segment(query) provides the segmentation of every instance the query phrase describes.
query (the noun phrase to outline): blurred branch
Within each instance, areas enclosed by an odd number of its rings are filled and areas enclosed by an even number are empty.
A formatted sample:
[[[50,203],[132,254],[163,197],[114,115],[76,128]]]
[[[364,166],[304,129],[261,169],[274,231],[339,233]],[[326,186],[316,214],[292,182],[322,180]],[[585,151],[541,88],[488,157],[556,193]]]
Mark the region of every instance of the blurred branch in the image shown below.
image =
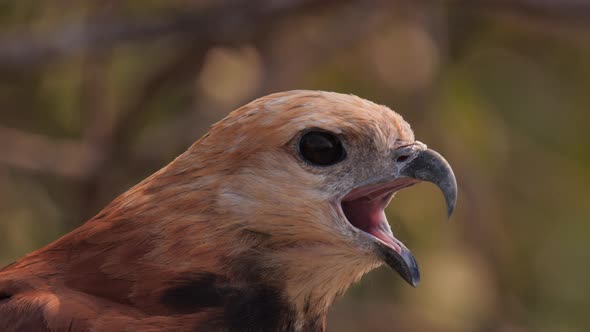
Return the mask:
[[[535,16],[543,18],[566,20],[568,24],[575,23],[586,25],[590,24],[590,1],[584,0],[488,0],[460,0],[458,1],[450,1],[460,7],[465,7],[470,9],[507,11],[517,14],[521,14],[529,16]]]
[[[131,102],[118,112],[119,116],[114,122],[93,131],[96,135],[91,138],[94,145],[100,150],[103,157],[84,178],[83,188],[84,200],[82,208],[83,219],[92,215],[103,203],[100,198],[101,187],[110,184],[104,179],[109,176],[108,170],[116,159],[118,162],[129,160],[130,156],[126,152],[130,145],[129,141],[143,124],[141,120],[145,118],[140,116],[162,89],[182,85],[186,78],[193,77],[198,72],[202,65],[206,51],[196,47],[189,47],[178,52],[173,59],[157,68],[148,76],[137,90],[136,95],[131,97]]]
[[[257,32],[265,28],[267,23],[274,21],[288,14],[341,2],[312,0],[284,0],[280,1],[264,0],[254,0],[250,1],[225,1],[224,5],[197,12],[181,14],[165,18],[137,19],[123,18],[72,25],[48,35],[26,35],[21,33],[10,36],[0,37],[0,66],[25,65],[41,65],[59,58],[78,54],[84,50],[89,51],[113,48],[122,43],[149,41],[165,38],[170,41],[184,44],[188,41],[195,41],[201,45],[230,44],[244,42]]]
[[[10,35],[0,36],[0,66],[27,65],[41,65],[60,58],[79,54],[82,50],[93,51],[112,48],[123,43],[151,41],[163,39],[182,44],[189,40],[204,44],[231,44],[245,41],[253,34],[263,28],[266,23],[293,12],[312,9],[316,7],[343,3],[335,1],[303,0],[291,0],[273,1],[253,0],[251,1],[226,1],[224,5],[195,12],[171,16],[146,19],[121,18],[108,20],[103,18],[99,21],[71,25],[48,35],[35,35],[20,33]],[[565,20],[568,24],[575,23],[586,25],[590,24],[590,2],[582,0],[568,0],[562,1],[540,0],[462,0],[458,1],[425,1],[429,3],[442,3],[470,9],[486,9]]]
[[[195,46],[179,51],[174,58],[157,69],[145,80],[143,85],[138,90],[136,96],[132,98],[130,103],[121,111],[121,116],[112,130],[113,134],[109,143],[114,148],[123,147],[129,138],[129,134],[137,131],[141,124],[138,120],[139,116],[154,98],[160,90],[181,85],[188,79],[193,78],[200,70],[204,62],[206,53],[208,49],[200,46]]]
[[[4,127],[0,127],[0,163],[27,170],[47,172],[61,176],[73,178],[83,178],[87,176],[89,171],[93,169],[95,164],[99,162],[101,158],[99,153],[93,146],[73,140],[56,140],[45,136],[22,132],[17,130]]]

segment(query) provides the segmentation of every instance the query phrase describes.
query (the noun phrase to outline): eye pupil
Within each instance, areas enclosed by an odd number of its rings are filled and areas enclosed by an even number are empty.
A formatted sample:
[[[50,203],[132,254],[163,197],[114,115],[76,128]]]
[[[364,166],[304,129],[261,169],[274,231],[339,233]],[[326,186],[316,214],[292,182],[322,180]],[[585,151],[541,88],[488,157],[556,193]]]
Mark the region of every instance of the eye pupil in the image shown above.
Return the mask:
[[[301,154],[304,159],[313,164],[322,166],[326,166],[334,164],[344,159],[345,155],[345,151],[339,138],[332,134],[327,132],[317,131],[313,131],[305,134],[301,139],[299,145],[299,149]]]

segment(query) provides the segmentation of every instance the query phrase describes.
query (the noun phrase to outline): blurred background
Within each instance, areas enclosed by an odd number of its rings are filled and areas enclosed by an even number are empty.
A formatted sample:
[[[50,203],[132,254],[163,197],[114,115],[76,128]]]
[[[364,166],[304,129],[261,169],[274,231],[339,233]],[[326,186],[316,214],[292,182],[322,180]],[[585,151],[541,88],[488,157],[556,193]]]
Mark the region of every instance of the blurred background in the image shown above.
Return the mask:
[[[413,250],[422,267],[422,282],[416,290],[408,286],[394,273],[384,267],[369,274],[331,308],[328,325],[330,331],[429,331],[573,332],[590,331],[590,133],[590,0],[356,1],[300,0],[202,1],[194,0],[142,1],[0,0],[0,267],[72,230],[125,190],[172,160],[231,110],[264,94],[291,89],[320,89],[354,94],[394,108],[412,124],[417,138],[443,154],[454,167],[460,188],[458,207],[451,222],[446,222],[442,197],[433,185],[425,184],[401,192],[387,210],[395,234]]]

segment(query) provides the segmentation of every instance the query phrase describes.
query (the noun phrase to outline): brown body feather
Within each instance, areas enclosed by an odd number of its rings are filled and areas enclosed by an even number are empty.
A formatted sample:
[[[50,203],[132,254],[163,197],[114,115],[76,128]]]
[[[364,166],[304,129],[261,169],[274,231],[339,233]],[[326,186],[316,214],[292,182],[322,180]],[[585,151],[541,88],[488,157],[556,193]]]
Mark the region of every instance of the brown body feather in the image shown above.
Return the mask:
[[[365,145],[364,152],[353,156],[360,161],[414,139],[411,130],[399,115],[386,108],[353,96],[321,92],[294,91],[261,98],[239,109],[211,128],[210,132],[170,164],[117,198],[95,217],[62,238],[0,270],[0,331],[142,331],[277,330],[304,331],[323,330],[328,307],[334,299],[369,270],[382,263],[355,241],[357,235],[339,221],[341,216],[327,203],[335,194],[355,185],[353,180],[379,171],[370,167],[351,168],[344,165],[330,176],[303,165],[291,151],[293,136],[307,127],[317,127],[347,136],[354,144]]]

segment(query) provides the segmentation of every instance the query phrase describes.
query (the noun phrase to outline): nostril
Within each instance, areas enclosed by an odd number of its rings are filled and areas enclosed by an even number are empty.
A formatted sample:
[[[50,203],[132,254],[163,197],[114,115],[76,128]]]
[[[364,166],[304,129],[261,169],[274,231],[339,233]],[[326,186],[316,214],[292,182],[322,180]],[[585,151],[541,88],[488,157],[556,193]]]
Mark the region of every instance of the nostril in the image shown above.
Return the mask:
[[[400,163],[404,162],[411,156],[407,155],[402,155],[398,157],[397,157],[396,161]]]

